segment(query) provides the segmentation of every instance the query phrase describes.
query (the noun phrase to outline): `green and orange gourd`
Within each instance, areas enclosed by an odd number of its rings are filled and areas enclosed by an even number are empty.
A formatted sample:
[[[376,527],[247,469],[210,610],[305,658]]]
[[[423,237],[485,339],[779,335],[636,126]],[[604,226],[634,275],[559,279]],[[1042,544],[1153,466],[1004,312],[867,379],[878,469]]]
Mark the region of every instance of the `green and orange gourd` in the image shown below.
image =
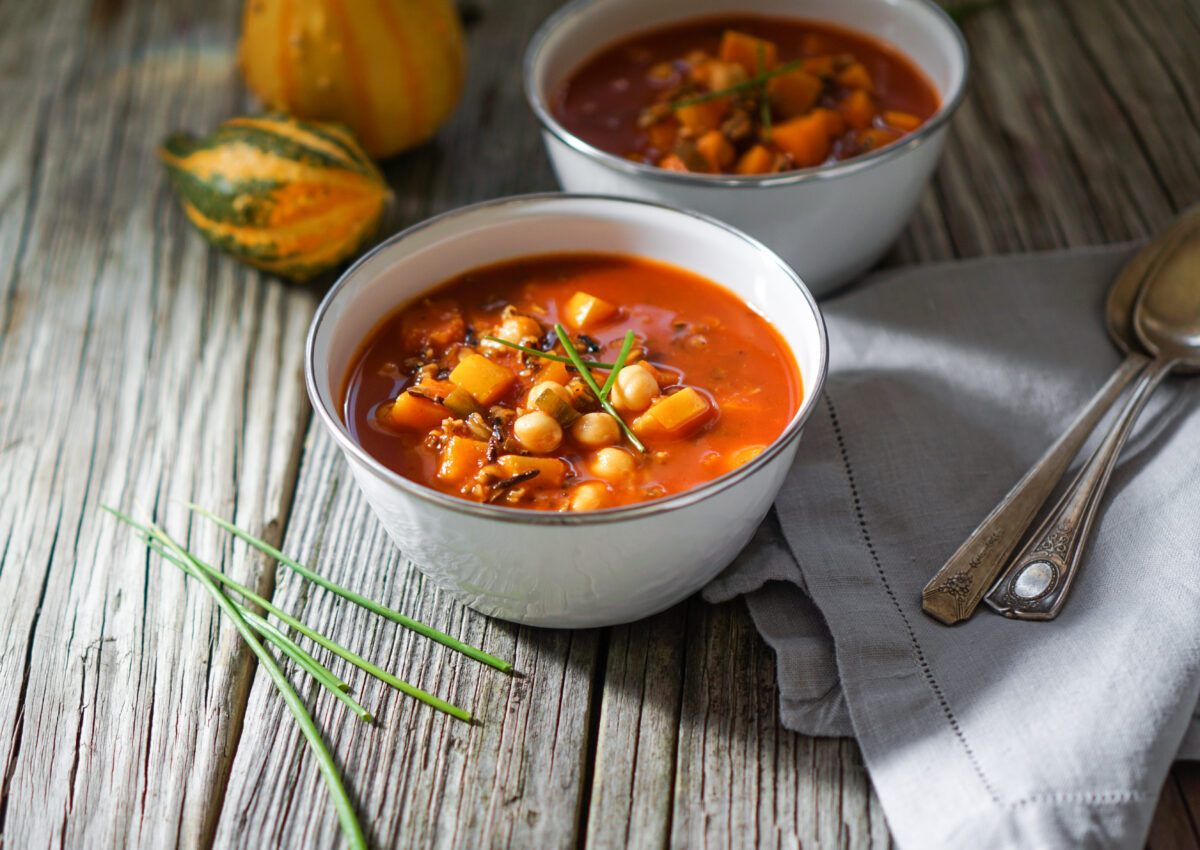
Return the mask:
[[[251,265],[296,281],[306,280],[353,255],[376,230],[390,194],[382,174],[347,130],[339,125],[300,121],[278,113],[227,120],[203,140],[181,133],[167,138],[159,153],[188,218],[209,241]]]

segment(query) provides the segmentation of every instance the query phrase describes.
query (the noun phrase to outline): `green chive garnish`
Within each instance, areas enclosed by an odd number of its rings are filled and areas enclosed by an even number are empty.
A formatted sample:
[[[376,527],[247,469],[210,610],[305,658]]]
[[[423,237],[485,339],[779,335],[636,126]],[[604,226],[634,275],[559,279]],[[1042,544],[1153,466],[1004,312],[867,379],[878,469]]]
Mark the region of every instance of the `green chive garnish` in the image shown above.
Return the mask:
[[[721,90],[700,95],[672,102],[669,105],[672,110],[676,110],[682,107],[700,104],[742,91],[764,85],[769,80],[803,66],[805,59],[799,59],[779,67],[773,70],[759,74],[749,79]]]
[[[596,396],[603,409],[615,418],[622,430],[634,446],[642,453],[646,452],[645,447],[613,407],[601,390],[588,368],[588,364],[584,361],[575,348],[565,328],[560,324],[555,324],[554,329],[568,356],[579,372],[581,377]],[[617,374],[614,368],[613,375]]]
[[[512,671],[514,665],[466,644],[451,636],[410,618],[369,598],[336,584],[286,555],[278,549],[228,521],[199,506],[189,503],[183,503],[191,510],[205,517],[244,541],[318,585],[354,603],[461,653],[504,672]]]
[[[620,371],[623,367],[634,342],[634,335],[632,331],[627,331],[617,358],[612,370],[601,389],[600,401],[607,399]]]
[[[230,619],[242,638],[255,654],[261,666],[267,673],[295,719],[315,756],[348,843],[353,850],[367,850],[367,842],[355,815],[353,806],[342,783],[335,763],[306,707],[272,656],[267,651],[235,605],[203,570],[196,568],[192,574],[202,584],[213,600]],[[101,505],[104,509],[148,535],[153,533],[170,548],[186,555],[186,551],[159,530],[143,526],[117,510]]]
[[[501,339],[494,336],[486,335],[483,339],[493,342],[545,359],[571,365],[575,362],[567,357],[541,351]],[[589,367],[608,370],[614,368],[616,364],[585,361]]]
[[[763,79],[761,90],[760,113],[762,125],[762,139],[766,142],[770,141],[772,132],[771,113],[767,83],[769,79],[763,76],[766,72],[765,51],[763,44],[760,42],[756,44],[756,63],[759,74]]]

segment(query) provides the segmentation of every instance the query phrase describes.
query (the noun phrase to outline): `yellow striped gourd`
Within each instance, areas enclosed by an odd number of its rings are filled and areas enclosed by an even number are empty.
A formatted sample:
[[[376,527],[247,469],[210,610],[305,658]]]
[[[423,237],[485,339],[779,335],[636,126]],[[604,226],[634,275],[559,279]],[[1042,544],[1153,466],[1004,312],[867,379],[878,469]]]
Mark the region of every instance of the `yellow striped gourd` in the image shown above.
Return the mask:
[[[334,120],[348,125],[371,157],[386,158],[427,140],[451,113],[458,99],[466,72],[462,28],[452,0],[245,0],[238,56],[247,84],[270,107],[307,120]]]
[[[159,152],[187,216],[209,241],[247,263],[296,281],[305,280],[354,254],[376,230],[390,193],[382,175],[347,130],[339,125],[304,122],[278,114],[229,119],[204,139],[176,133],[166,140]]]

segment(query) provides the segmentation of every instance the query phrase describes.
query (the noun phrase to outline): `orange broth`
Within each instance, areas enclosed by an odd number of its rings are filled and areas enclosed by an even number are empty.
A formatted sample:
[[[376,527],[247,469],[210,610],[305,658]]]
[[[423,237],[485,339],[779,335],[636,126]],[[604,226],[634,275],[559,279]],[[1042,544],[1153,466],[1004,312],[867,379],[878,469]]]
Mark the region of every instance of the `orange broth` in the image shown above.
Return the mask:
[[[364,343],[344,382],[343,415],[355,440],[385,466],[428,487],[473,500],[547,510],[575,510],[631,504],[683,492],[727,472],[752,458],[779,436],[797,410],[804,392],[790,349],[776,330],[733,293],[698,275],[664,263],[624,255],[573,253],[531,256],[474,269],[447,282],[384,320]],[[531,410],[529,388],[549,378],[579,388],[578,372],[518,350],[486,342],[485,336],[523,326],[532,331],[521,342],[565,356],[551,329],[556,321],[565,324],[584,359],[614,363],[627,330],[635,332],[634,352],[627,362],[648,362],[659,387],[654,404],[689,387],[710,404],[707,412],[691,426],[669,433],[646,411],[620,411],[621,419],[636,430],[647,451],[642,455],[624,434],[614,445],[634,458],[630,475],[597,475],[597,449],[581,445],[566,426],[560,445],[544,453],[524,448],[514,437],[516,420]],[[502,420],[490,457],[469,456],[466,468],[446,475],[448,443],[455,434],[482,453],[479,429],[472,435],[468,419],[447,418],[431,426],[423,417],[438,419],[437,400],[453,390],[457,364],[477,353],[512,372],[512,384],[501,397],[477,408],[489,430]],[[568,300],[580,291],[618,308],[614,315],[581,329],[568,313]],[[507,478],[497,468],[497,455],[512,455],[507,472],[542,458],[557,458],[564,466],[541,467],[547,474],[496,490]],[[397,399],[416,387],[416,420],[398,422]],[[583,393],[579,411],[603,412]],[[587,500],[578,496],[584,483],[593,481]],[[597,383],[602,385],[609,371],[594,369]]]

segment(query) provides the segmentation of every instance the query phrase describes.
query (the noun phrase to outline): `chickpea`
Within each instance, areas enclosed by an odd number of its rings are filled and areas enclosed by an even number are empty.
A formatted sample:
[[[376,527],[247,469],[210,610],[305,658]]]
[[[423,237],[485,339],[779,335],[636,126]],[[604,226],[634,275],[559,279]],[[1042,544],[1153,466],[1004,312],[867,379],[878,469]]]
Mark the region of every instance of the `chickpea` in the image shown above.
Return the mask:
[[[533,386],[530,390],[527,396],[526,407],[530,409],[535,409],[535,403],[538,397],[548,389],[554,391],[562,400],[568,404],[572,403],[573,397],[566,387],[554,381],[543,381]]]
[[[613,386],[610,391],[611,401],[614,407],[624,411],[639,412],[648,408],[652,400],[660,392],[656,377],[647,369],[639,364],[632,364],[621,369]]]
[[[495,336],[508,342],[519,343],[524,339],[539,338],[543,332],[542,326],[538,321],[528,316],[515,314],[505,317],[494,333]]]
[[[620,428],[615,418],[606,412],[587,413],[574,423],[571,429],[572,437],[581,445],[588,448],[598,448],[611,445],[619,441],[621,434]]]
[[[593,473],[607,480],[618,480],[630,476],[634,471],[636,463],[633,457],[625,450],[614,447],[608,447],[599,450],[594,457],[592,468]]]
[[[590,481],[579,484],[571,493],[570,509],[574,511],[593,510],[605,507],[608,502],[608,488],[603,482],[595,481]]]
[[[514,437],[526,448],[534,453],[548,453],[560,446],[563,436],[562,427],[549,415],[541,411],[534,411],[525,414],[516,419],[513,426]]]

